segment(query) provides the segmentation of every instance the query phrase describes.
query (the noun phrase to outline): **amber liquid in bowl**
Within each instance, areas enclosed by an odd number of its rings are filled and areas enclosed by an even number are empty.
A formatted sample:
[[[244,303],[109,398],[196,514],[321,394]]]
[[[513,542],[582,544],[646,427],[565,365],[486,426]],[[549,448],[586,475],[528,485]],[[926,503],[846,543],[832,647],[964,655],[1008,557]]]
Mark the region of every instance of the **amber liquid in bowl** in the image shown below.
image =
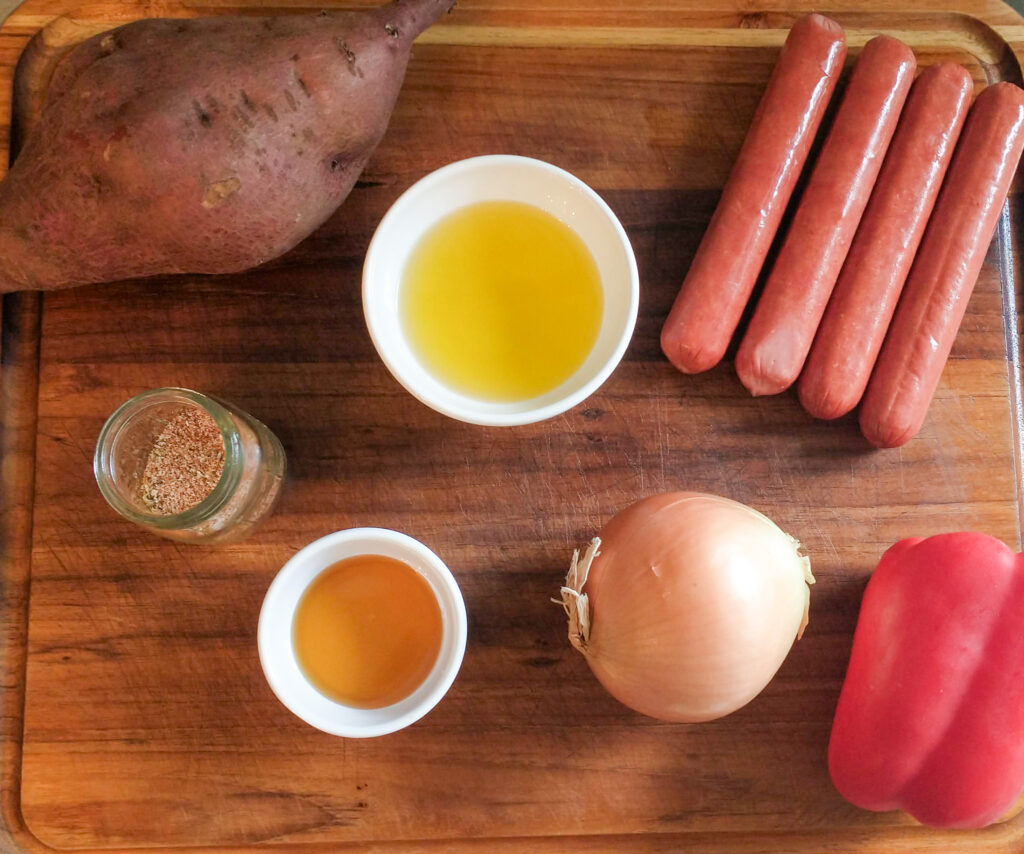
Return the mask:
[[[414,569],[401,561],[377,555],[363,555],[342,560],[326,569],[315,578],[298,603],[293,623],[293,641],[297,660],[307,680],[323,694],[336,702],[358,708],[380,708],[404,700],[424,682],[437,660],[443,635],[442,613],[430,583]]]

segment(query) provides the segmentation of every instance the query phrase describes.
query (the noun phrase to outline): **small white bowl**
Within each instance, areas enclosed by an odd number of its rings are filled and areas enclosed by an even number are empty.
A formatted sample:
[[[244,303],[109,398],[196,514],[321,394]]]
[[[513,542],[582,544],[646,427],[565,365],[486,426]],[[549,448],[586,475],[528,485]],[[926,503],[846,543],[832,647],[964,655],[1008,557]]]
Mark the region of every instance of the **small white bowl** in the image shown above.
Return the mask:
[[[327,733],[348,737],[374,737],[394,732],[417,721],[433,708],[450,688],[462,663],[467,637],[467,620],[464,602],[458,585],[448,568],[434,552],[413,538],[395,531],[376,528],[354,528],[333,533],[315,541],[297,552],[281,569],[268,589],[260,613],[258,629],[258,648],[262,668],[272,690],[286,707],[305,722]],[[443,635],[437,661],[427,678],[412,694],[395,704],[375,709],[354,708],[329,699],[312,685],[302,672],[295,654],[292,632],[294,614],[302,595],[319,573],[346,558],[368,554],[385,556],[404,562],[421,574],[430,585],[441,609]]]
[[[510,426],[536,422],[558,415],[586,399],[607,379],[622,358],[634,330],[639,300],[639,278],[635,257],[627,235],[614,213],[597,193],[568,172],[540,160],[508,155],[474,157],[453,163],[424,177],[400,196],[381,221],[370,244],[364,264],[362,294],[365,319],[376,349],[393,376],[414,396],[433,409],[460,421],[489,426]],[[497,200],[529,203],[567,224],[584,242],[596,262],[603,286],[604,312],[596,343],[582,366],[562,384],[543,396],[520,402],[488,402],[460,394],[437,380],[421,365],[404,336],[399,317],[399,291],[407,259],[423,234],[444,217],[472,203]]]

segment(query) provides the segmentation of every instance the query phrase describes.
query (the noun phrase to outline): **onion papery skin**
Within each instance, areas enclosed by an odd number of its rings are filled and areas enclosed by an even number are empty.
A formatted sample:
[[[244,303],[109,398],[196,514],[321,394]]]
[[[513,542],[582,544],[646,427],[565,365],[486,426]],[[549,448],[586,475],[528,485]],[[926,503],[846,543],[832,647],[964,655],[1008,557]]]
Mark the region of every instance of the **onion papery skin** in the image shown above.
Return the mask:
[[[670,722],[700,722],[716,719],[739,709],[759,694],[775,675],[806,623],[812,577],[808,559],[799,553],[800,544],[758,511],[726,498],[693,492],[674,492],[643,499],[615,516],[599,534],[601,545],[583,585],[590,622],[588,635],[577,644],[602,686],[623,704],[647,716]]]

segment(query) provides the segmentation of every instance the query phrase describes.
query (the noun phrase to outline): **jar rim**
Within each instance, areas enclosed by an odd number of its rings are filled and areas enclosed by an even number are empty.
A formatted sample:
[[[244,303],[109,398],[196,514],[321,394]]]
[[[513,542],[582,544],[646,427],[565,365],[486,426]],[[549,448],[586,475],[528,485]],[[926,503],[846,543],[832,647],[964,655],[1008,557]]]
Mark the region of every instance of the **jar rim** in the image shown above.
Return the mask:
[[[243,458],[241,436],[225,404],[215,398],[186,388],[174,387],[162,387],[137,394],[120,405],[106,421],[98,437],[93,463],[94,475],[101,493],[111,507],[130,521],[161,530],[187,529],[201,523],[222,509],[233,495],[240,481]],[[124,499],[114,484],[113,467],[111,453],[116,437],[135,415],[154,405],[166,402],[177,402],[197,406],[209,414],[219,429],[224,443],[225,457],[223,470],[217,483],[207,496],[196,504],[176,514],[164,515],[141,513]]]

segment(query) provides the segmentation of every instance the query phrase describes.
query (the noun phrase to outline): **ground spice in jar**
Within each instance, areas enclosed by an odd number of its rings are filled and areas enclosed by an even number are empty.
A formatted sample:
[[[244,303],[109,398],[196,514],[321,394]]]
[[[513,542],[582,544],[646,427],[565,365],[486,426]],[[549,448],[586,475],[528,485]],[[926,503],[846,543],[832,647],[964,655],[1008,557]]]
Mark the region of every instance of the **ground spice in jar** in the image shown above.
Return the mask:
[[[167,516],[180,513],[197,505],[211,493],[221,477],[225,462],[225,449],[222,434],[213,417],[203,409],[192,407],[183,407],[168,420],[156,438],[148,455],[139,487],[139,499],[154,515]]]

